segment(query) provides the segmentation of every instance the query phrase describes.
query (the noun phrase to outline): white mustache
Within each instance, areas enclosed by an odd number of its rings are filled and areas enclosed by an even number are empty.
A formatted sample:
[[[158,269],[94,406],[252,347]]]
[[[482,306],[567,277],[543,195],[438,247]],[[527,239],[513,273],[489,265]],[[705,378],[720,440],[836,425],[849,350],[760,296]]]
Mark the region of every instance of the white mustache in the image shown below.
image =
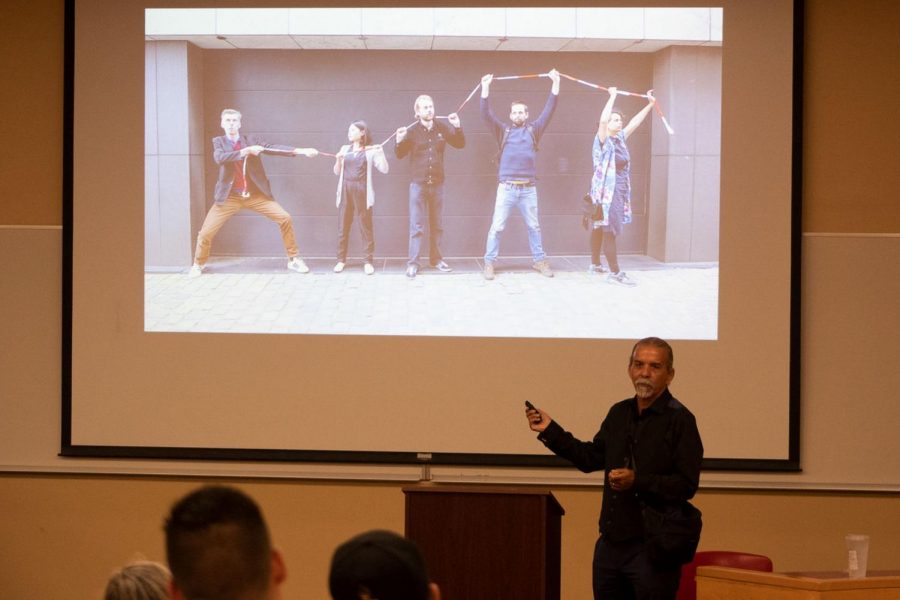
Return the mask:
[[[641,398],[649,397],[650,393],[652,393],[653,387],[651,380],[644,378],[640,378],[634,381],[634,385],[637,396]]]

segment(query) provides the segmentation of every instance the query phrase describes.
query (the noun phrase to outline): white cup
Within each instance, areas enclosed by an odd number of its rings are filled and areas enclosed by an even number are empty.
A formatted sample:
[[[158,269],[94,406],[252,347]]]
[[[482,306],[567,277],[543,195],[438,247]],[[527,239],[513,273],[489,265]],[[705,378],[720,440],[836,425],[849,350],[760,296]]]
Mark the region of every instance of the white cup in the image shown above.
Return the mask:
[[[869,541],[869,536],[860,534],[849,534],[845,536],[845,542],[848,555],[848,565],[847,569],[849,577],[853,579],[858,578],[863,578],[866,576]]]

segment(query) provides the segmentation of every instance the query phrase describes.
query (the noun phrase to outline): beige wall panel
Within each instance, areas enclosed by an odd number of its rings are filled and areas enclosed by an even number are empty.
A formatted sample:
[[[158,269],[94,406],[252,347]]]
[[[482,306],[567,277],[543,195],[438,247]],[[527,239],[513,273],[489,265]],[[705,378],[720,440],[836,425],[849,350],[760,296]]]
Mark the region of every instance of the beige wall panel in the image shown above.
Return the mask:
[[[900,87],[900,72],[895,63],[900,51],[900,38],[897,34],[900,17],[900,4],[891,0],[868,0],[852,3],[835,0],[806,0],[804,90],[804,231],[812,232],[900,233],[900,212],[897,208],[897,192],[900,187],[900,171],[897,167],[898,126],[896,100]]]
[[[0,71],[3,75],[4,90],[0,97],[2,143],[0,147],[0,178],[4,192],[0,205],[0,225],[61,225],[62,221],[63,41],[63,0],[5,0],[0,8]]]

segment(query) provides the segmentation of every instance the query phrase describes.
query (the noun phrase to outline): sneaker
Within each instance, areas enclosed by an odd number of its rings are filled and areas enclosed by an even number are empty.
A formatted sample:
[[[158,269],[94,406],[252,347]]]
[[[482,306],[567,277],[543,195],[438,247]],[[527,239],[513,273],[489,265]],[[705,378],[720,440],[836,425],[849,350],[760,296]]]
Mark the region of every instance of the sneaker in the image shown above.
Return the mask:
[[[483,274],[485,280],[493,280],[495,277],[494,267],[493,263],[486,262],[484,267]]]
[[[370,275],[374,274],[375,270],[374,266],[370,263],[365,263],[364,266],[364,271],[366,275]]]
[[[341,273],[344,269],[346,264],[342,261],[338,261],[332,270],[336,273]]]
[[[446,273],[451,272],[452,268],[444,261],[440,260],[432,266],[441,272]]]
[[[287,267],[289,269],[295,271],[299,273],[307,273],[311,270],[302,259],[298,257],[294,257],[289,260]]]
[[[590,273],[607,273],[610,271],[604,265],[600,264],[591,264],[589,268]]]
[[[629,287],[634,287],[638,284],[633,279],[629,278],[625,272],[620,271],[620,272],[607,275],[606,281],[609,283],[621,285]]]
[[[194,263],[189,270],[188,275],[191,278],[195,278],[199,277],[202,273],[204,267],[196,263]]]
[[[555,275],[551,269],[547,260],[539,260],[541,261],[534,262],[532,266],[535,270],[539,271],[541,275],[548,277],[552,277]]]
[[[415,278],[418,270],[418,266],[416,265],[409,265],[406,271],[406,276],[411,279]]]

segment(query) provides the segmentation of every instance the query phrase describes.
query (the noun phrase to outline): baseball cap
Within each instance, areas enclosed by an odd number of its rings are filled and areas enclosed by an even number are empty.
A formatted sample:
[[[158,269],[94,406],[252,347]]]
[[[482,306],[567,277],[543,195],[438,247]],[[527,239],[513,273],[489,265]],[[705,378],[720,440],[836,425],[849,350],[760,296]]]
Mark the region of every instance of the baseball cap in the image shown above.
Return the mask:
[[[429,580],[424,560],[416,544],[397,534],[384,530],[372,530],[358,535],[343,543],[336,549],[332,559],[329,577],[329,587],[333,600],[359,600],[360,592],[367,592],[370,597],[377,600],[427,600],[429,596]]]

